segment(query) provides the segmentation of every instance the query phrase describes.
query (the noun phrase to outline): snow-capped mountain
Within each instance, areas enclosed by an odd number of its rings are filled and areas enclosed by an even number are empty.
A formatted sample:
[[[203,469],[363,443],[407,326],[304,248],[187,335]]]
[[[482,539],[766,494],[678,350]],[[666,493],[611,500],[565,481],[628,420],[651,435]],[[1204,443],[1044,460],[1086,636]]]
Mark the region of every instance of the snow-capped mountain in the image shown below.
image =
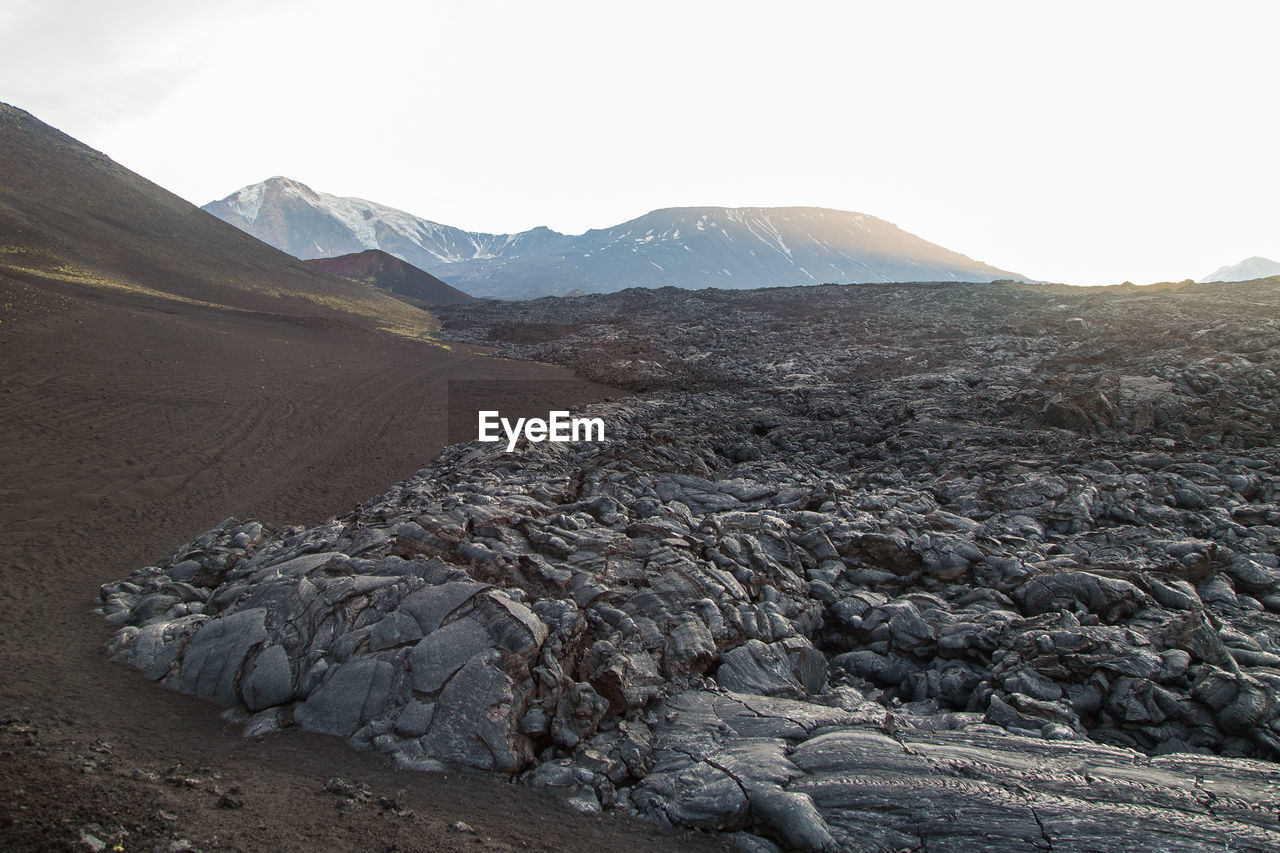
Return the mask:
[[[204,205],[203,209],[272,245],[301,259],[333,257],[379,248],[435,275],[442,266],[466,260],[483,260],[515,254],[525,248],[540,248],[547,237],[564,238],[548,229],[536,229],[516,235],[496,235],[471,232],[436,223],[375,202],[320,193],[303,184],[284,177],[276,177],[244,188],[224,199]]]
[[[1022,276],[984,264],[919,238],[871,215],[819,208],[673,208],[658,210],[619,225],[570,237],[543,227],[509,235],[464,231],[373,202],[324,194],[288,178],[274,177],[204,206],[208,212],[299,258],[331,257],[378,247],[476,296],[523,298],[580,291],[610,292],[630,287],[747,288],[832,282],[981,281]]]
[[[1255,256],[1244,260],[1234,265],[1222,267],[1210,275],[1200,280],[1201,283],[1214,282],[1225,282],[1248,281],[1280,275],[1280,263],[1267,258]]]

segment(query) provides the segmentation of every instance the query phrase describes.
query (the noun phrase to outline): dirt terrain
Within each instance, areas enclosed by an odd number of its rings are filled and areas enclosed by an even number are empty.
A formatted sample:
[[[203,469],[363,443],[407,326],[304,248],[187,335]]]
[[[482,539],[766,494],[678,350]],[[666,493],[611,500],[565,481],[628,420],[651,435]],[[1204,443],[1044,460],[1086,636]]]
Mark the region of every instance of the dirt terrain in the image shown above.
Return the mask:
[[[19,276],[0,276],[0,716],[0,846],[5,849],[242,850],[631,850],[712,848],[709,840],[671,834],[632,819],[581,815],[550,796],[472,775],[398,772],[389,762],[330,738],[292,729],[253,743],[221,719],[218,706],[160,688],[126,665],[108,663],[102,649],[114,627],[90,612],[100,584],[159,558],[174,545],[232,515],[289,524],[313,523],[342,512],[434,458],[445,436],[444,387],[449,379],[566,378],[563,369],[491,359],[464,345],[446,349],[335,323],[220,309]]]

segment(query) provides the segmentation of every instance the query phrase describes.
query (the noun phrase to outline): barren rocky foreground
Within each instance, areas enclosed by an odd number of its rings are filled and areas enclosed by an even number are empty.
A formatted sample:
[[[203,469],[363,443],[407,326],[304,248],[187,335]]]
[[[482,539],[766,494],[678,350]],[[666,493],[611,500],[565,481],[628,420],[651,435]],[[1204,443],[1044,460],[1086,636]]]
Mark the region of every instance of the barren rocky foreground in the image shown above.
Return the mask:
[[[475,767],[566,796],[582,810],[617,810],[725,835],[743,850],[1268,850],[1280,845],[1280,584],[1277,458],[1280,280],[1241,284],[1079,289],[1006,284],[833,286],[733,293],[665,290],[443,309],[446,333],[523,358],[559,363],[637,394],[588,408],[609,426],[604,444],[452,445],[431,465],[345,516],[308,529],[232,519],[101,592],[100,611],[120,627],[109,650],[168,687],[219,701],[255,736],[292,726],[339,735],[414,768]]]
[[[615,813],[583,815],[549,794],[473,774],[400,771],[376,754],[357,754],[336,739],[296,729],[262,742],[244,739],[211,702],[160,689],[127,665],[103,665],[103,646],[115,628],[88,610],[102,583],[122,576],[233,513],[263,516],[281,524],[313,524],[347,509],[437,455],[448,437],[444,402],[448,383],[570,379],[565,369],[486,358],[468,346],[445,348],[420,340],[436,321],[356,282],[325,275],[229,227],[21,110],[0,104],[0,553],[0,847],[6,851],[122,849],[133,851],[224,850],[599,850],[710,849],[714,843]],[[562,396],[583,402],[614,391],[570,382]]]

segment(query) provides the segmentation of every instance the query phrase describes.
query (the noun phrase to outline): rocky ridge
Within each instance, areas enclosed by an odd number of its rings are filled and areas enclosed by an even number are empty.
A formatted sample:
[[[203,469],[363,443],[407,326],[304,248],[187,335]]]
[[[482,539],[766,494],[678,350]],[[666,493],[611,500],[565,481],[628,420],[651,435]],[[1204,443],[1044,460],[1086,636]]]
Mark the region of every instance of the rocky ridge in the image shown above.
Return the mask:
[[[109,650],[167,686],[219,701],[255,736],[292,724],[341,736],[416,768],[465,765],[562,793],[584,809],[621,808],[680,826],[722,831],[743,850],[1272,849],[1280,842],[1280,560],[1275,391],[1280,363],[1280,281],[1240,285],[1083,289],[998,285],[814,287],[740,293],[674,290],[455,308],[440,312],[455,338],[505,344],[507,354],[569,364],[590,376],[644,392],[589,409],[609,426],[604,444],[452,445],[433,463],[348,515],[307,530],[232,519],[101,592],[101,612],[121,627]]]

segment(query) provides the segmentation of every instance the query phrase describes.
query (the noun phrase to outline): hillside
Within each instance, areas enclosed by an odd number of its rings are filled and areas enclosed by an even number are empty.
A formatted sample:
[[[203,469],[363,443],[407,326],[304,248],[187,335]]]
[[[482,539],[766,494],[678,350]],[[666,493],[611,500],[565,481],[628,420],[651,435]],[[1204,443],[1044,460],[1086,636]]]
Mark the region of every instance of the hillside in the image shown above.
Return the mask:
[[[735,289],[834,282],[979,281],[1025,278],[936,245],[867,214],[808,207],[766,208],[695,207],[659,209],[625,223],[571,237],[542,227],[510,235],[471,232],[425,219],[375,202],[321,193],[288,178],[274,177],[204,206],[205,210],[281,249],[302,258],[328,257],[373,248],[382,249],[474,295],[515,299],[583,292],[611,292],[631,287],[729,288]]]
[[[453,305],[473,301],[475,298],[449,285],[438,278],[382,250],[370,249],[362,252],[330,258],[318,258],[305,261],[308,266],[371,286],[414,304],[432,305]]]
[[[384,294],[314,269],[224,223],[20,109],[0,103],[0,272],[26,280],[132,293],[136,296],[379,326],[416,336],[428,332],[431,318]]]

